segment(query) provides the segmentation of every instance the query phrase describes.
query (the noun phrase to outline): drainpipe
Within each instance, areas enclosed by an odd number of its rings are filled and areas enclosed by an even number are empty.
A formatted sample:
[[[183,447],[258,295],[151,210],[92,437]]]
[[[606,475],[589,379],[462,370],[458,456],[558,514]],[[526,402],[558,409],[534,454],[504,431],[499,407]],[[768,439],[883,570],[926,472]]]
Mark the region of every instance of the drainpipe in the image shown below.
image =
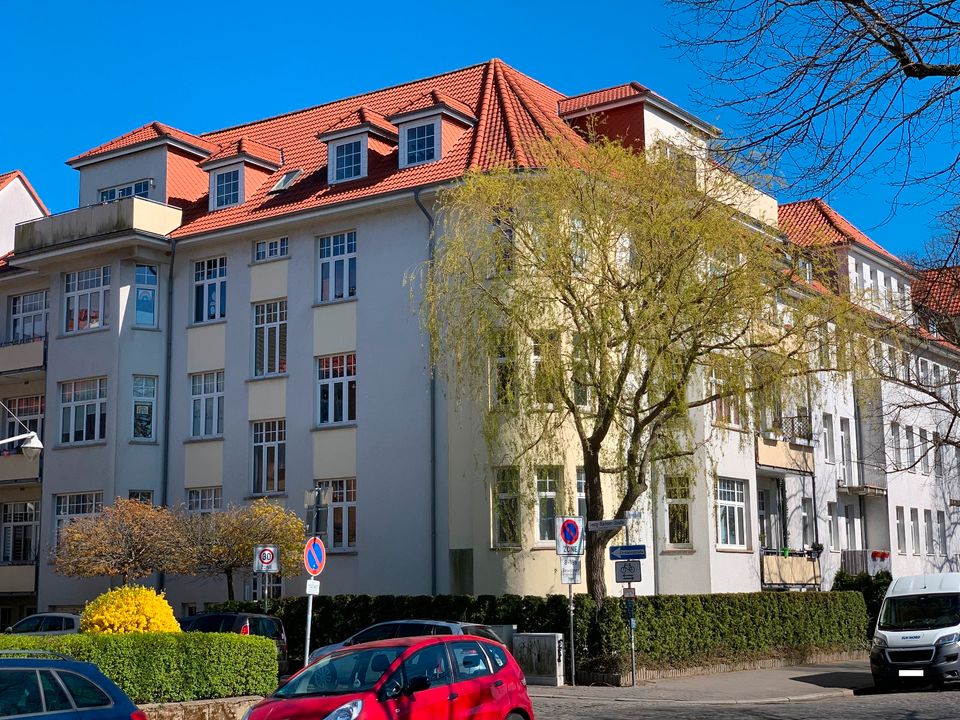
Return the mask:
[[[438,533],[437,502],[437,490],[438,482],[437,473],[436,440],[437,430],[436,407],[436,378],[435,373],[431,367],[429,392],[430,402],[430,516],[431,538],[431,594],[435,596],[438,590],[437,538]],[[414,190],[414,201],[426,218],[428,223],[428,261],[433,262],[435,251],[435,243],[434,232],[435,222],[433,217],[420,200],[421,189]]]
[[[171,239],[171,250],[167,281],[165,331],[166,335],[165,339],[163,415],[164,419],[164,426],[161,461],[161,474],[160,505],[164,507],[168,505],[169,495],[168,490],[169,468],[170,431],[171,385],[172,345],[173,305],[174,297],[173,286],[177,239]],[[163,590],[165,586],[165,573],[159,573],[157,580],[157,590]]]

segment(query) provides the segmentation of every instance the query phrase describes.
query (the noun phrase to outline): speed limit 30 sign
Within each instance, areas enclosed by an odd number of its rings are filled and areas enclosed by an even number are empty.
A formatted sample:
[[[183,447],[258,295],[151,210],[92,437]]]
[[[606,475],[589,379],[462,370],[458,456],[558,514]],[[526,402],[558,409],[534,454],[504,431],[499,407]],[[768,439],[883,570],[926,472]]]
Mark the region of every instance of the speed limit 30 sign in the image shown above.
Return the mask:
[[[261,545],[255,547],[254,556],[254,573],[280,573],[278,546],[269,545]]]

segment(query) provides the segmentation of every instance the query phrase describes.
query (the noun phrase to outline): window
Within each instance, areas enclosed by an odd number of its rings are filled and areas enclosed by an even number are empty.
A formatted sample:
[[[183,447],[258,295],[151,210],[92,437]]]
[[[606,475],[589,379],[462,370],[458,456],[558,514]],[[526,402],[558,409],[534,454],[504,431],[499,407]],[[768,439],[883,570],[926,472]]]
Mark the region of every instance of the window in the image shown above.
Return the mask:
[[[938,432],[933,432],[933,446],[932,450],[934,457],[934,473],[937,478],[942,478],[944,474],[944,457],[943,459],[944,450],[941,437]]]
[[[537,519],[538,531],[537,540],[541,543],[552,543],[556,541],[555,525],[557,497],[557,491],[560,481],[561,469],[557,467],[536,467],[537,499]]]
[[[802,539],[803,547],[810,547],[815,541],[814,525],[815,521],[815,516],[813,502],[812,498],[804,497],[801,500]]]
[[[356,353],[348,353],[318,358],[318,425],[327,425],[356,421],[357,414],[356,409],[357,402],[356,381]]]
[[[281,192],[289,188],[302,172],[302,169],[294,169],[284,173],[271,189],[268,193],[272,194]]]
[[[44,697],[46,712],[50,713],[55,712],[64,711],[71,712],[72,708],[70,700],[61,685],[57,683],[51,671],[42,669],[39,673],[40,682]],[[64,619],[59,619],[63,623]],[[70,624],[72,630],[72,621]]]
[[[431,122],[426,124],[412,127],[406,129],[406,165],[413,165],[434,160],[436,152],[435,132],[435,124]]]
[[[921,540],[919,522],[919,513],[917,508],[911,508],[910,511],[913,548],[913,553],[918,556],[921,552],[920,546]]]
[[[577,513],[579,517],[586,519],[587,515],[586,480],[585,475],[585,471],[583,467],[578,467],[576,471]]]
[[[224,405],[224,373],[223,370],[196,374],[190,376],[191,386],[192,405],[191,409],[192,427],[191,433],[193,438],[214,437],[223,435]]]
[[[48,294],[46,290],[11,297],[10,313],[9,338],[11,342],[16,342],[41,338],[46,335],[48,304]]]
[[[197,513],[208,513],[222,509],[222,488],[218,486],[210,487],[191,488],[187,490],[187,511]]]
[[[837,504],[834,502],[828,502],[829,541],[829,550],[840,550],[839,543],[839,533],[837,511]]]
[[[330,491],[330,503],[327,509],[327,547],[331,550],[348,550],[356,548],[357,530],[357,499],[356,478],[343,479],[324,481],[317,483],[322,487],[328,487]]]
[[[363,173],[363,163],[361,162],[363,145],[363,141],[359,139],[338,143],[331,143],[328,147],[333,150],[334,160],[334,181],[341,181],[361,177]]]
[[[145,179],[132,183],[99,190],[99,200],[101,203],[106,202],[110,202],[120,198],[136,196],[145,198],[149,196],[150,180]]]
[[[539,403],[551,407],[554,394],[553,379],[552,374],[556,372],[556,367],[559,363],[559,333],[555,331],[541,331],[533,341],[531,360],[532,366],[532,376],[534,399]]]
[[[94,442],[105,439],[106,417],[107,378],[95,378],[60,383],[61,415],[61,431],[60,442],[65,444]]]
[[[4,668],[3,676],[0,680],[0,692],[3,698],[3,703],[0,709],[4,718],[33,715],[39,715],[45,712],[36,670],[32,669],[26,670]]]
[[[945,515],[944,511],[937,511],[937,523],[939,547],[939,551],[940,555],[946,557],[948,554]]]
[[[896,469],[900,469],[902,465],[902,456],[900,439],[900,428],[899,424],[894,422],[890,424],[891,441],[893,468]]]
[[[904,554],[907,552],[906,545],[906,537],[905,514],[903,506],[896,506],[896,513],[897,539],[897,548],[899,553]]]
[[[23,563],[30,562],[35,559],[38,547],[38,540],[40,505],[40,501],[29,501],[25,502],[4,503],[0,512],[0,562],[7,563]]]
[[[153,492],[149,490],[130,490],[128,494],[128,499],[146,504],[152,504],[153,496]]]
[[[31,431],[35,432],[42,440],[44,433],[45,395],[34,395],[7,399],[6,404],[12,414],[7,414],[5,438],[11,438],[25,433],[24,425]],[[26,440],[0,446],[0,452],[7,453],[15,452]]]
[[[834,430],[833,419],[832,415],[828,413],[823,413],[823,441],[825,461],[829,463],[835,463],[835,453]]]
[[[921,428],[919,431],[921,462],[921,470],[923,474],[929,474],[930,470],[930,450],[927,430]]]
[[[97,516],[102,510],[102,500],[103,492],[86,492],[54,495],[55,517],[55,538],[58,538],[62,527],[73,520],[79,518]]]
[[[194,322],[199,323],[224,318],[226,313],[226,257],[221,257],[195,262],[194,291]]]
[[[718,545],[732,547],[746,547],[745,518],[745,482],[741,480],[727,479],[717,479],[717,515]]]
[[[494,366],[493,393],[493,402],[495,406],[505,407],[511,405],[516,397],[515,392],[516,367],[515,363],[516,353],[516,347],[510,335],[503,333],[498,337],[496,355]]]
[[[713,394],[720,395],[713,402],[715,424],[727,425],[739,427],[741,416],[739,400],[736,396],[723,394],[730,392],[727,381],[722,372],[714,367],[711,376]]]
[[[672,545],[691,545],[690,522],[690,505],[691,497],[689,476],[668,476],[665,481],[665,492],[667,511],[667,542]]]
[[[285,488],[285,420],[272,420],[253,423],[253,455],[254,475],[253,490],[254,494],[261,494],[283,492]]]
[[[853,469],[852,446],[849,418],[840,418],[840,435],[842,471],[845,484],[852,484],[854,480]]]
[[[217,174],[215,182],[215,208],[221,208],[237,204],[240,199],[240,173],[238,169],[226,171]]]
[[[449,648],[453,658],[456,679],[459,681],[472,680],[493,674],[477,641],[459,641],[449,643]]]
[[[911,426],[906,426],[905,431],[907,460],[908,464],[908,469],[911,473],[916,471],[916,447],[914,441],[914,428]]]
[[[137,440],[155,440],[155,410],[157,383],[156,377],[134,375],[133,380],[133,438]]]
[[[254,305],[254,375],[258,377],[268,375],[282,374],[286,372],[287,326],[287,300],[279,300]]]
[[[852,550],[857,549],[859,545],[857,537],[856,526],[856,515],[855,506],[851,504],[844,505],[844,513],[846,530],[847,548]]]
[[[926,554],[932,556],[935,554],[934,539],[934,531],[932,511],[924,509],[924,524],[926,547]]]
[[[357,241],[355,231],[350,231],[319,238],[319,278],[320,302],[355,298],[357,289]]]
[[[399,672],[402,673],[401,686],[408,687],[413,678],[426,678],[430,688],[451,684],[453,677],[448,657],[443,645],[432,645],[414,653],[404,660]],[[376,682],[376,678],[372,678],[364,684]],[[371,667],[371,674],[375,672]]]
[[[157,327],[157,296],[158,270],[157,266],[137,264],[136,269],[135,303],[136,313],[136,325],[146,327]]]
[[[254,255],[255,261],[263,261],[283,257],[287,257],[289,246],[287,237],[283,237],[273,240],[256,242]]]
[[[519,470],[514,467],[496,469],[496,484],[494,490],[494,545],[502,547],[516,547],[520,545],[521,536],[520,525]]]
[[[108,326],[109,314],[111,269],[108,265],[64,274],[65,301],[64,332],[70,333]]]

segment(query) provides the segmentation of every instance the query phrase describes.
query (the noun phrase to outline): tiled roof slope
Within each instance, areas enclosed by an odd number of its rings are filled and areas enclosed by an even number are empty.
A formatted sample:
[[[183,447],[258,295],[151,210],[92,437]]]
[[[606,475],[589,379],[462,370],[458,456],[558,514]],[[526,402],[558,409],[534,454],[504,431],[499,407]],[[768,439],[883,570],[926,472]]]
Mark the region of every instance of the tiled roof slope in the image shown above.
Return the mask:
[[[2,190],[15,179],[19,179],[38,206],[44,215],[50,215],[49,211],[41,199],[39,195],[34,189],[23,172],[19,170],[15,170],[0,174],[0,190]]]
[[[95,156],[119,150],[164,138],[169,138],[211,153],[218,150],[218,146],[198,137],[159,122],[154,121],[146,124],[132,131],[68,160],[68,165],[78,161],[89,159]]]
[[[960,314],[960,267],[955,266],[946,268],[930,270],[923,272],[913,285],[913,297],[916,302],[936,312],[954,317]]]
[[[444,105],[476,121],[476,118],[473,109],[462,102],[442,92],[435,90],[431,90],[410,102],[408,105],[398,110],[394,115],[399,115]]]
[[[582,110],[592,108],[633,97],[637,97],[647,94],[649,90],[637,82],[633,82],[562,99],[558,104],[558,112],[562,116]]]
[[[282,163],[282,153],[280,149],[259,142],[246,137],[241,137],[240,139],[222,145],[219,150],[203,161],[201,165],[241,155],[247,155],[270,163],[279,167]]]
[[[398,128],[391,123],[384,115],[364,106],[362,106],[356,110],[347,114],[328,128],[317,134],[320,135],[355,128],[368,124],[379,129],[387,134],[397,136]]]
[[[902,260],[886,250],[853,225],[820,198],[780,204],[778,210],[779,226],[793,243],[804,247],[823,246],[838,246],[853,244],[866,248],[909,271],[914,269]]]
[[[248,124],[204,134],[201,139],[217,148],[245,137],[270,146],[283,148],[284,165],[242,204],[210,213],[205,195],[184,210],[184,224],[172,234],[178,237],[200,234],[353,201],[457,179],[469,169],[487,169],[507,162],[526,167],[536,164],[530,148],[545,137],[561,136],[577,144],[584,142],[557,114],[557,103],[565,96],[522,74],[497,59],[479,65]],[[439,161],[398,170],[397,148],[371,142],[367,178],[328,185],[326,181],[327,146],[316,137],[362,107],[388,118],[433,91],[466,107],[478,120]],[[301,168],[303,177],[288,190],[274,196],[268,193],[281,173]]]

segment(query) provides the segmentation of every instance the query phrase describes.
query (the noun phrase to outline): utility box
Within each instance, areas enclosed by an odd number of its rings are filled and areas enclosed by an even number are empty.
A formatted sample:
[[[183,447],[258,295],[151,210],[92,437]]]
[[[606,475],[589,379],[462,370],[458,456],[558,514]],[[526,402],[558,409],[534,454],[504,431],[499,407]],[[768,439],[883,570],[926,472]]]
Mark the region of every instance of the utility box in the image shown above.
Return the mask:
[[[564,685],[564,641],[562,633],[518,633],[513,636],[513,654],[525,675],[528,684],[555,686]]]

